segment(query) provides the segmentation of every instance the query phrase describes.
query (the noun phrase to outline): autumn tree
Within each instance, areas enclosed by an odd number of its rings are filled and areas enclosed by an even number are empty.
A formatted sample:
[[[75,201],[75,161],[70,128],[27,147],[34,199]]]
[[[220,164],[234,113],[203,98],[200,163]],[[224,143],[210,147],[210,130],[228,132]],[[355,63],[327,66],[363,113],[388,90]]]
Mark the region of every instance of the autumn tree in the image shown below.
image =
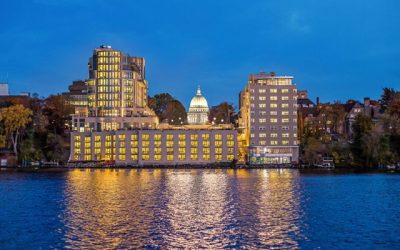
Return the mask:
[[[148,98],[148,104],[150,108],[154,110],[160,121],[163,121],[168,118],[168,122],[172,124],[177,124],[186,123],[187,115],[186,111],[182,103],[167,93],[161,93]]]
[[[20,138],[21,134],[23,130],[28,124],[31,120],[32,111],[20,104],[19,104],[8,107],[2,108],[0,110],[0,121],[4,127],[4,131],[6,135],[10,140],[13,148],[13,151],[18,162],[18,142]]]

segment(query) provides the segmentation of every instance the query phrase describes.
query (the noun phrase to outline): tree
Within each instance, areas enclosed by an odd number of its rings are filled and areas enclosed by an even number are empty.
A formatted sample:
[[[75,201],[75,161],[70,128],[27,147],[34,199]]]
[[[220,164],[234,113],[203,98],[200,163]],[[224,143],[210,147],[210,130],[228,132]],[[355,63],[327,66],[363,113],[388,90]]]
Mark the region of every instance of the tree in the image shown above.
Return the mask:
[[[14,154],[18,162],[18,141],[21,134],[23,130],[28,124],[31,120],[32,111],[20,104],[0,109],[0,120],[3,124],[5,133],[7,137],[9,137],[12,144]]]
[[[178,125],[185,124],[187,121],[187,114],[185,109],[183,105],[177,100],[174,100],[167,103],[166,109],[163,115],[165,116],[168,120],[170,124]]]
[[[159,118],[160,121],[163,121],[165,118],[166,120],[165,113],[168,103],[175,100],[176,99],[169,94],[167,93],[160,93],[162,94],[157,94],[153,96],[155,97],[149,97],[148,104],[151,109],[153,109],[156,114]]]
[[[52,95],[44,100],[43,114],[48,117],[48,130],[61,135],[64,134],[65,125],[70,119],[70,114],[73,113],[73,107],[67,103],[64,96],[60,95]]]
[[[351,151],[356,165],[361,166],[365,164],[366,163],[365,156],[366,158],[364,149],[365,145],[365,139],[363,139],[363,137],[368,136],[372,129],[372,121],[370,117],[368,117],[362,113],[359,113],[356,117],[354,122],[352,126],[353,130],[353,136],[351,146]]]
[[[187,114],[185,109],[181,102],[176,99],[167,93],[160,93],[162,94],[157,94],[153,97],[149,97],[148,104],[150,108],[154,110],[160,121],[163,121],[168,118],[168,122],[172,124],[179,124],[186,123],[187,118]]]
[[[381,106],[380,110],[382,113],[385,112],[389,105],[395,93],[396,93],[394,89],[392,88],[387,88],[386,86],[383,90],[383,94],[381,96]]]
[[[217,124],[222,123],[234,123],[234,115],[235,111],[233,105],[227,102],[223,102],[216,106],[214,106],[210,109],[209,120],[210,122],[214,122],[213,121]]]

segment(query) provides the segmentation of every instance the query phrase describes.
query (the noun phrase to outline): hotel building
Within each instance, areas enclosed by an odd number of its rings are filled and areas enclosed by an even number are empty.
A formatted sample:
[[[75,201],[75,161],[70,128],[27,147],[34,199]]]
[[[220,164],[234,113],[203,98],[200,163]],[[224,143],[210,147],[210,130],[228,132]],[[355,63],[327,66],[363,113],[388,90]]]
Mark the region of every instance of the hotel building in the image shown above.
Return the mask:
[[[239,128],[241,131],[240,139],[241,147],[247,147],[247,153],[244,148],[240,150],[246,153],[246,157],[250,164],[276,164],[297,163],[299,152],[297,133],[297,87],[292,82],[293,76],[278,76],[273,73],[263,73],[253,74],[249,76],[248,84],[240,94],[240,109]]]
[[[158,123],[158,119],[154,112],[147,105],[148,86],[145,77],[145,62],[144,58],[138,57],[132,57],[108,46],[102,46],[95,49],[92,56],[89,60],[89,78],[86,82],[87,88],[87,112],[82,111],[73,116],[72,121],[73,130],[82,132],[89,131],[104,131],[121,129],[144,128],[155,128]]]
[[[126,55],[108,46],[103,46],[96,49],[89,61],[89,79],[86,83],[88,87],[87,117],[74,115],[71,136],[71,147],[70,162],[110,162],[117,165],[136,166],[159,165],[199,165],[226,162],[231,162],[237,158],[237,132],[231,124],[213,125],[208,122],[208,105],[199,88],[192,100],[189,109],[189,125],[175,126],[163,123],[159,124],[157,116],[147,105],[147,82],[145,78],[144,59]]]

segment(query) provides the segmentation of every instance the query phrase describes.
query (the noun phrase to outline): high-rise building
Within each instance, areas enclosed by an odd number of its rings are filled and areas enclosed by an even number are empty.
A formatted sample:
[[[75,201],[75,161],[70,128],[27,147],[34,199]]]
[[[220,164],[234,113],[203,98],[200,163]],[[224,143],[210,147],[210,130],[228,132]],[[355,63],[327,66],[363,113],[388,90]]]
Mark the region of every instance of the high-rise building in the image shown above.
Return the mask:
[[[146,128],[152,128],[156,127],[158,123],[158,119],[154,112],[147,106],[147,99],[148,87],[145,78],[145,62],[144,58],[136,57],[132,57],[108,46],[101,46],[93,51],[93,55],[89,60],[89,78],[86,82],[87,88],[88,116],[77,115],[73,119],[73,129],[80,131],[97,131],[117,129]]]
[[[252,164],[282,164],[298,162],[298,157],[299,151],[297,133],[297,87],[292,82],[293,76],[278,76],[273,73],[262,73],[250,75],[247,86],[240,94],[240,110],[239,127],[242,129],[241,133],[243,137],[242,147],[248,147],[247,155],[247,160]]]
[[[200,86],[198,86],[196,94],[192,99],[190,103],[189,111],[187,114],[188,119],[188,123],[194,125],[203,125],[208,123],[209,108],[208,105],[207,101],[203,95],[202,97]]]

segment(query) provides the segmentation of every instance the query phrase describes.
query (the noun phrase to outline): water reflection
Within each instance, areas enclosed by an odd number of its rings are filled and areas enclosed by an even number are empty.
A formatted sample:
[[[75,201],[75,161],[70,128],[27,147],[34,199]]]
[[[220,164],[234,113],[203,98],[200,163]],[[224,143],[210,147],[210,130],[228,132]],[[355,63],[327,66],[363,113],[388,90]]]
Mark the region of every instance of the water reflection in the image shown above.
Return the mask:
[[[297,248],[300,237],[299,222],[302,216],[299,199],[300,195],[297,180],[298,171],[289,170],[74,170],[69,172],[65,190],[65,210],[61,216],[66,226],[64,239],[67,248],[138,248],[142,247],[197,248],[254,247]]]

